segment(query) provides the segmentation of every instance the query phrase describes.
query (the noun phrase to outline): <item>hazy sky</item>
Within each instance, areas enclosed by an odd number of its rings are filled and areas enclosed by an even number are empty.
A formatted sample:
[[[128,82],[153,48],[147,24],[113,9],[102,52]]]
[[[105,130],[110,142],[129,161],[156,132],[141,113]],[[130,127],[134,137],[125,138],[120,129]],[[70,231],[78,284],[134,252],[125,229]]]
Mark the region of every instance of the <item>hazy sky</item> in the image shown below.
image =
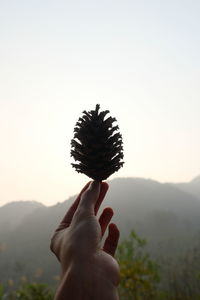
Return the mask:
[[[111,177],[132,176],[151,178],[162,182],[169,181],[173,182],[188,181],[200,173],[200,11],[200,1],[188,0],[151,1],[147,0],[66,1],[36,0],[32,1],[22,0],[0,1],[0,184],[0,205],[13,200],[37,200],[49,205],[61,201],[78,192],[88,180],[86,176],[77,173],[70,167],[70,141],[73,136],[73,128],[82,111],[94,109],[96,103],[100,103],[102,109],[109,109],[112,116],[116,117],[124,139],[125,167]]]

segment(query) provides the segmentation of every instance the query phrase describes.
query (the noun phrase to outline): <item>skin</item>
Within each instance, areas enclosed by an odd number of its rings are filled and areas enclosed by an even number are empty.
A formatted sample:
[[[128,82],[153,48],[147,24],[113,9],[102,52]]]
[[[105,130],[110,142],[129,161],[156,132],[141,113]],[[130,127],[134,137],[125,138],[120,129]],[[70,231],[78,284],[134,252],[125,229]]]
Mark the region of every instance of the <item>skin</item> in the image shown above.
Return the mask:
[[[65,300],[69,299],[78,300],[118,300],[117,287],[119,283],[119,267],[114,257],[119,238],[119,231],[116,225],[110,222],[114,211],[110,208],[105,208],[99,218],[97,218],[97,213],[108,189],[108,184],[104,182],[93,181],[88,183],[80,193],[73,204],[67,212],[53,236],[51,242],[51,249],[58,259],[61,265],[61,281],[58,287],[54,300]],[[108,226],[108,234],[102,246],[102,238]]]

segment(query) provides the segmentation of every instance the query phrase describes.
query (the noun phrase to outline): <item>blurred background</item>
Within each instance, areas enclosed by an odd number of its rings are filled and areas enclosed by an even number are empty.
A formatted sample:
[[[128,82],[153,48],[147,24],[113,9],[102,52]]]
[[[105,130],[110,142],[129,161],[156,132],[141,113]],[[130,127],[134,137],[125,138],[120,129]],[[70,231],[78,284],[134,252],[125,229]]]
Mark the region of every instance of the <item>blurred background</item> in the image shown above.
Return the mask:
[[[200,173],[200,147],[199,136],[200,120],[199,116],[200,106],[199,72],[200,68],[199,54],[200,50],[200,23],[199,16],[200,6],[199,1],[103,1],[21,1],[8,0],[0,2],[0,118],[1,126],[0,139],[1,147],[0,170],[0,205],[15,200],[35,199],[49,205],[56,203],[78,192],[88,179],[83,175],[76,174],[70,165],[70,142],[75,124],[83,110],[93,110],[96,103],[100,103],[102,109],[109,109],[112,116],[116,117],[124,140],[125,164],[123,169],[112,177],[141,177],[150,178],[163,182],[188,182]]]
[[[124,167],[110,177],[110,191],[107,201],[116,211],[115,221],[119,224],[122,234],[120,239],[127,238],[132,228],[148,241],[148,250],[157,263],[163,265],[167,252],[169,259],[160,270],[161,286],[166,291],[174,291],[173,296],[164,299],[199,299],[200,256],[198,256],[200,241],[199,221],[200,203],[200,90],[199,86],[200,70],[200,2],[196,0],[151,1],[121,0],[92,1],[44,0],[27,1],[21,0],[0,1],[0,187],[0,280],[8,291],[21,281],[32,280],[54,284],[58,278],[59,272],[55,259],[48,252],[49,239],[54,228],[74,197],[89,179],[84,175],[76,173],[71,166],[70,147],[74,126],[84,110],[92,110],[98,102],[103,110],[109,110],[111,115],[116,118],[123,137],[124,147]],[[154,299],[151,291],[147,291],[150,299]],[[120,300],[124,291],[129,287],[123,286]],[[137,238],[132,234],[133,242],[137,243]],[[147,270],[151,276],[157,275]],[[128,294],[124,295],[124,299],[128,300]],[[130,299],[141,299],[130,296]],[[187,265],[182,262],[191,261]]]

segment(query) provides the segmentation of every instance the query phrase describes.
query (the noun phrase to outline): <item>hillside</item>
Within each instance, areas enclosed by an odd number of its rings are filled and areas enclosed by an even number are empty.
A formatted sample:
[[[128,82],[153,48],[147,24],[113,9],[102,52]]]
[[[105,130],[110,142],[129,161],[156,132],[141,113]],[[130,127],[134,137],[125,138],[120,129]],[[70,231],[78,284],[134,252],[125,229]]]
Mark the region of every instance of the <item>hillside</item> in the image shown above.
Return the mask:
[[[15,228],[21,224],[25,218],[34,212],[38,209],[41,209],[46,206],[38,202],[34,201],[15,201],[17,202],[12,202],[0,207],[0,230],[3,229],[11,230]]]
[[[176,184],[177,187],[184,191],[189,193],[194,196],[200,200],[200,176],[198,176],[193,179],[193,180],[188,183],[180,183]]]
[[[191,245],[195,243],[200,231],[200,200],[189,192],[174,184],[162,184],[156,181],[138,178],[118,178],[109,182],[110,187],[102,208],[108,206],[113,207],[115,214],[114,220],[120,229],[122,239],[133,229],[148,240],[149,249],[153,256],[159,256],[167,253],[167,255],[176,255],[188,248]],[[18,278],[23,275],[29,278],[40,278],[44,281],[49,282],[54,282],[53,276],[59,274],[58,264],[56,260],[49,250],[49,242],[52,233],[74,199],[72,196],[71,198],[63,202],[50,207],[46,207],[40,204],[31,202],[18,202],[7,205],[0,208],[0,252],[1,256],[0,265],[0,278]],[[6,220],[7,226],[4,225]]]

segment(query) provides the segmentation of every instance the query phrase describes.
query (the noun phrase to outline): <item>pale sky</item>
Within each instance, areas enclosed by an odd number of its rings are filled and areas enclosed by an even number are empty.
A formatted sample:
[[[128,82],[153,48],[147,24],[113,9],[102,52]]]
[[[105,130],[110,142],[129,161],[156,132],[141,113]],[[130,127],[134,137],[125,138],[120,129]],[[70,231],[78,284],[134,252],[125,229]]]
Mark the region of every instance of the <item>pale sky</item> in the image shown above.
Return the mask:
[[[84,110],[94,109],[96,103],[100,103],[102,110],[108,109],[113,117],[116,117],[124,140],[125,167],[109,178],[122,177],[141,177],[154,179],[163,182],[188,182],[200,173],[200,17],[200,1],[188,0],[151,1],[147,0],[111,0],[57,1],[37,0],[31,1],[1,0],[0,5],[0,171],[0,206],[8,202],[18,200],[34,200],[50,205],[60,202],[77,193],[89,179],[84,175],[76,173],[70,165],[70,141],[73,136],[74,125]]]

